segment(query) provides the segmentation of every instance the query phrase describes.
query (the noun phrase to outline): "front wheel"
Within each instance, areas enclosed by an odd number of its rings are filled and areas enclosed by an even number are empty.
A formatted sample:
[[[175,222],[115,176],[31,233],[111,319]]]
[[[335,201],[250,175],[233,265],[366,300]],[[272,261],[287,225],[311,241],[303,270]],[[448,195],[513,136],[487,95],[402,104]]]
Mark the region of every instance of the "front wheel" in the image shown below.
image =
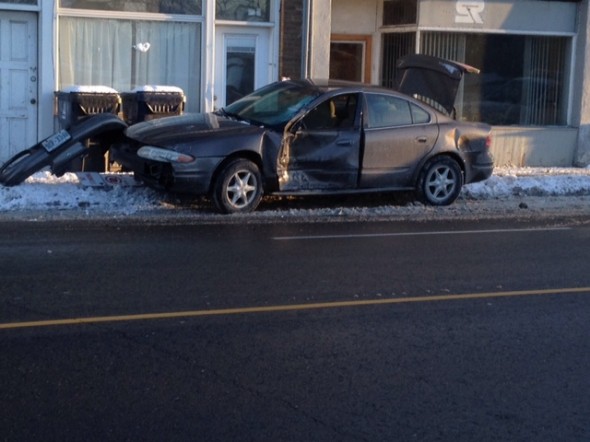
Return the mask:
[[[239,159],[228,164],[222,169],[217,178],[213,190],[213,201],[216,207],[223,213],[243,213],[250,212],[256,209],[262,197],[262,181],[260,172],[258,166],[249,160]]]
[[[429,205],[440,206],[449,205],[454,202],[459,195],[463,184],[463,175],[459,164],[454,160],[448,157],[439,157],[430,161],[424,166],[419,179],[417,189],[421,200]]]

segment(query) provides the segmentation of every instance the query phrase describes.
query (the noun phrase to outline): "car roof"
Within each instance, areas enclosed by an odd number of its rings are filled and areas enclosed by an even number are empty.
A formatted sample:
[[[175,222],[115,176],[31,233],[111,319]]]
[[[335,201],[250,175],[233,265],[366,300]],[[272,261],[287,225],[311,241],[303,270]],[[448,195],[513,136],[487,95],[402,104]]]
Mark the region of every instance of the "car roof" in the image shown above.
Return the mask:
[[[395,93],[399,94],[399,92],[394,89],[388,88],[382,86],[359,82],[331,79],[305,78],[307,79],[293,80],[285,80],[292,83],[304,86],[312,86],[323,92],[329,92],[338,90],[349,91],[378,92],[389,93]]]

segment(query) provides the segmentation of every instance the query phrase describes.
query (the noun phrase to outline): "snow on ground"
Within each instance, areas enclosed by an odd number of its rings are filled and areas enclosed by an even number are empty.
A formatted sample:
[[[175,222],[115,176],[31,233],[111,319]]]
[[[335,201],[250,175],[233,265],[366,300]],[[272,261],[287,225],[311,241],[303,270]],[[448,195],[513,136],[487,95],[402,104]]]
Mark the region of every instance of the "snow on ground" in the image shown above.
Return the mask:
[[[338,197],[318,200],[304,199],[293,201],[287,198],[267,201],[253,214],[247,215],[250,219],[327,216],[332,217],[408,217],[417,216],[428,218],[445,216],[458,217],[469,215],[479,216],[512,213],[535,215],[545,212],[555,214],[590,214],[590,168],[520,168],[498,167],[490,179],[465,186],[459,199],[449,207],[429,207],[407,199],[393,202],[387,197],[351,200],[343,204]],[[190,203],[167,194],[155,191],[136,182],[129,174],[70,173],[58,178],[47,172],[38,172],[20,185],[12,187],[0,187],[0,218],[17,218],[25,214],[36,219],[59,217],[111,217],[122,218],[139,215],[185,215],[214,218],[223,215],[217,215],[211,205],[205,202]]]

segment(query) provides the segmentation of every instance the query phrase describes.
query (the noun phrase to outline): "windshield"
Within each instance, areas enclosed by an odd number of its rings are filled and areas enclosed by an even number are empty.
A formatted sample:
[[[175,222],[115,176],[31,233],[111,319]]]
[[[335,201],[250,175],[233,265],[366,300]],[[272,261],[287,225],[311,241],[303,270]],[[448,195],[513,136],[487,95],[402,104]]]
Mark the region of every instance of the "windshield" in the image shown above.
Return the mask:
[[[299,82],[284,81],[274,83],[259,89],[226,107],[222,111],[227,115],[242,119],[254,124],[277,127],[285,126],[303,107],[315,99],[321,92],[312,85]]]

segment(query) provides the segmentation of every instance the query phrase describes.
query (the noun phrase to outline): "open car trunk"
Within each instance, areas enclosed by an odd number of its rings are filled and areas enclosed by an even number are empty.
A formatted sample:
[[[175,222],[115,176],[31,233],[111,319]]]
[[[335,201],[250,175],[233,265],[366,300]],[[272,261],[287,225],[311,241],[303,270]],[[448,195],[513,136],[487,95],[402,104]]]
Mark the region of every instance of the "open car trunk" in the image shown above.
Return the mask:
[[[412,54],[399,59],[398,68],[402,73],[397,88],[401,93],[421,99],[425,99],[434,101],[445,109],[450,116],[453,112],[454,104],[461,79],[465,73],[479,73],[478,69],[465,64],[423,54]]]

